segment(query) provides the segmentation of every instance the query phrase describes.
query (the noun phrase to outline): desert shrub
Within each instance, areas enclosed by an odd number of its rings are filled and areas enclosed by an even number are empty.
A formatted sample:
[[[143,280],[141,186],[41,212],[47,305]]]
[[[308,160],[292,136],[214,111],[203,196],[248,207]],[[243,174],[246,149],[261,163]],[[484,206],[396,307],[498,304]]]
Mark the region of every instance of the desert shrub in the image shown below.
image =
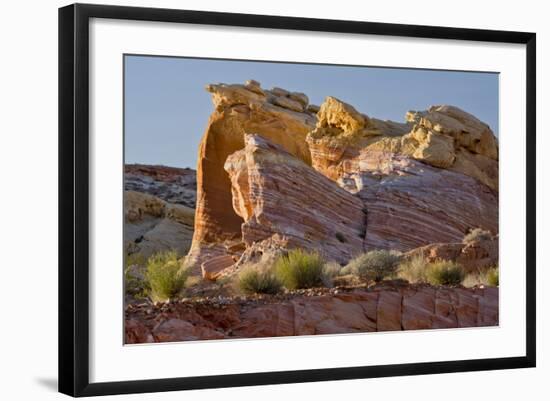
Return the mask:
[[[134,253],[126,255],[125,262],[126,269],[127,268],[134,266],[144,267],[146,263],[146,259],[144,257],[141,253]]]
[[[499,270],[498,266],[486,270],[488,271],[485,273],[486,283],[487,285],[497,287],[499,286]]]
[[[281,256],[275,261],[275,270],[277,278],[281,281],[286,288],[292,289],[311,288],[323,285],[323,274],[324,260],[317,252],[310,252],[300,249],[296,249],[290,251],[287,255]]]
[[[337,262],[333,262],[328,262],[323,266],[322,275],[322,282],[325,287],[331,287],[334,285],[333,280],[341,274],[342,268]]]
[[[494,267],[483,269],[476,272],[468,273],[461,284],[466,287],[472,287],[481,285],[488,286],[493,286],[495,287],[499,285],[499,273],[498,266]]]
[[[237,282],[239,290],[243,293],[248,295],[257,293],[264,294],[277,294],[281,289],[282,285],[275,275],[274,272],[268,269],[262,269],[260,266],[246,266],[240,271],[237,277]]]
[[[393,277],[396,273],[401,258],[400,254],[394,251],[378,250],[373,250],[358,256],[351,260],[345,268],[344,272],[348,274],[353,274],[366,281],[372,281],[379,282],[388,277]]]
[[[461,284],[465,277],[464,271],[461,266],[451,261],[441,260],[429,263],[426,270],[428,282],[433,285],[457,285]]]
[[[184,287],[186,281],[189,274],[189,269],[182,267],[178,260],[177,253],[172,251],[160,252],[151,256],[147,261],[147,267],[145,277],[150,289],[149,296],[153,302],[161,301],[165,301],[178,295]]]
[[[489,240],[492,238],[491,232],[487,230],[484,230],[480,228],[475,228],[465,235],[462,242],[465,244],[476,241]]]
[[[398,271],[398,277],[406,280],[411,283],[423,283],[428,282],[427,271],[427,267],[428,263],[422,255],[418,255],[411,258],[406,259],[399,264]]]

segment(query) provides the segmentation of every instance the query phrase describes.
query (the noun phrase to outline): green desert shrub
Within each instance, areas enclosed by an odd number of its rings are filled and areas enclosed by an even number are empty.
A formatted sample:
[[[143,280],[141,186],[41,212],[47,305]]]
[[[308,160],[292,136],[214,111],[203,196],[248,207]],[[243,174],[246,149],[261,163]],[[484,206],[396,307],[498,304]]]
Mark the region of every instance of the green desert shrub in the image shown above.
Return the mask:
[[[463,268],[459,265],[451,261],[441,260],[429,263],[426,270],[428,282],[433,285],[457,285],[461,284],[465,277]]]
[[[465,244],[476,241],[489,240],[492,238],[491,232],[487,230],[484,230],[480,228],[475,228],[465,235],[462,242]]]
[[[399,253],[394,251],[378,250],[373,250],[358,256],[351,260],[345,268],[344,273],[349,274],[353,274],[366,281],[372,281],[379,282],[386,278],[395,276],[401,257]]]
[[[281,289],[282,285],[272,270],[253,265],[251,266],[247,266],[242,268],[237,277],[237,282],[239,290],[243,293],[248,295],[255,294],[277,294]]]
[[[145,276],[147,282],[149,286],[149,296],[153,302],[158,302],[166,301],[177,296],[184,287],[190,270],[181,266],[178,259],[177,253],[173,251],[166,251],[153,254],[147,261],[147,266]]]
[[[482,270],[477,272],[473,272],[466,275],[465,279],[463,280],[462,285],[466,287],[472,287],[481,285],[497,287],[499,284],[499,273],[498,266]]]
[[[400,263],[398,269],[398,277],[408,281],[410,283],[424,283],[428,282],[427,271],[427,267],[428,263],[425,258],[421,254],[416,256],[412,257],[405,260]]]
[[[275,262],[275,270],[277,278],[281,281],[286,288],[291,289],[297,289],[317,287],[323,285],[323,274],[324,260],[317,252],[310,252],[300,249],[293,249],[288,254],[278,258]]]
[[[499,285],[499,269],[497,265],[496,267],[489,268],[485,274],[486,280],[486,284],[490,286],[498,287]]]

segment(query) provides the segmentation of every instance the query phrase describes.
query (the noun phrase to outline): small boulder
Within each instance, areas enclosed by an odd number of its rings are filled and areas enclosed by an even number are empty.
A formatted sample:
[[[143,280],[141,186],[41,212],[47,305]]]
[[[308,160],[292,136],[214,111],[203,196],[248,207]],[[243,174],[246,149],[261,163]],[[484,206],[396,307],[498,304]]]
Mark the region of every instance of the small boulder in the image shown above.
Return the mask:
[[[265,95],[265,93],[261,88],[261,83],[255,80],[251,79],[245,82],[245,88],[253,92],[261,95]]]
[[[360,130],[364,128],[367,121],[361,112],[360,113],[352,106],[334,97],[328,96],[325,101],[321,106],[318,115],[318,120],[317,129],[335,127],[345,133],[352,133]]]
[[[303,112],[304,110],[304,106],[299,102],[286,97],[282,97],[278,96],[280,97],[274,97],[272,101],[272,103],[278,106],[294,111],[299,112]]]
[[[290,95],[290,92],[284,89],[278,87],[274,87],[271,89],[271,93],[276,96],[286,97]]]
[[[288,97],[293,100],[297,101],[302,104],[302,105],[304,108],[308,106],[309,102],[309,99],[307,95],[303,93],[299,92],[292,92]]]
[[[214,257],[206,261],[201,265],[202,277],[207,280],[215,280],[219,277],[223,270],[232,266],[235,262],[232,256],[228,255],[223,255],[221,256]]]

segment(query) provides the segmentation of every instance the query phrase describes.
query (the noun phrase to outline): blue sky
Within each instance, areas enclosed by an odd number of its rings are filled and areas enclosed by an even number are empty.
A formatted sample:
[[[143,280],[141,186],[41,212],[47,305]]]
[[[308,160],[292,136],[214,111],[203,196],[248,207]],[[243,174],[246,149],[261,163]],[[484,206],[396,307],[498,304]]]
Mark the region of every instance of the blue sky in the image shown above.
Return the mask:
[[[319,105],[327,95],[334,96],[351,104],[361,112],[373,117],[403,122],[405,113],[409,110],[424,110],[434,104],[449,104],[457,106],[473,114],[487,123],[498,136],[498,74],[388,68],[338,66],[176,58],[169,57],[125,56],[125,163],[157,164],[181,167],[196,167],[198,146],[213,108],[209,93],[203,89],[207,83],[243,83],[248,79],[256,79],[267,89],[275,86],[306,93],[311,103]]]

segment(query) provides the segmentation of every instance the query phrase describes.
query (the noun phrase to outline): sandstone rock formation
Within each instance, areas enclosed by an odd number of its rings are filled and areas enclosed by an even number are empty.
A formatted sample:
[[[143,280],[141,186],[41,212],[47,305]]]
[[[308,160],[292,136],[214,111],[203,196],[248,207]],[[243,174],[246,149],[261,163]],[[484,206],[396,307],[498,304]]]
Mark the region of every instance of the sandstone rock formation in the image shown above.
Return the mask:
[[[327,259],[345,263],[356,254],[363,250],[363,239],[365,231],[365,216],[361,200],[338,186],[338,185],[284,150],[280,146],[272,144],[259,135],[246,135],[244,149],[236,152],[228,157],[224,167],[232,181],[233,209],[245,221],[241,226],[242,239],[246,247],[250,247],[259,242],[277,239],[283,248],[302,248],[321,252]]]
[[[309,131],[315,126],[316,118],[314,113],[297,111],[298,107],[290,106],[290,101],[303,105],[293,93],[279,90],[263,90],[256,81],[250,81],[243,85],[209,85],[205,88],[212,94],[215,110],[211,116],[199,148],[197,172],[197,202],[195,226],[192,248],[188,257],[189,263],[194,264],[196,269],[209,257],[226,253],[228,244],[240,241],[242,218],[235,213],[232,207],[231,183],[224,167],[227,157],[244,147],[244,133],[257,133],[277,144],[307,164],[311,163],[310,152],[305,139]]]
[[[498,232],[498,150],[495,137],[488,127],[472,116],[456,108],[448,106],[436,106],[423,113],[408,113],[408,124],[382,122],[359,113],[351,106],[329,96],[320,109],[318,123],[307,139],[311,151],[313,167],[362,199],[367,211],[367,227],[364,245],[366,249],[393,249],[404,251],[434,242],[459,242],[471,227],[480,226],[494,233]]]
[[[498,236],[493,236],[492,238],[476,240],[468,243],[436,243],[417,248],[406,253],[404,257],[410,257],[421,256],[430,262],[440,259],[454,261],[462,266],[466,272],[476,272],[491,267],[497,266],[499,261],[499,247]]]
[[[244,303],[229,299],[221,304],[198,304],[190,305],[181,303],[157,305],[131,306],[126,307],[125,343],[133,343],[238,338],[269,337],[401,330],[493,326],[499,324],[498,301],[498,289],[490,287],[473,289],[432,287],[423,285],[397,288],[382,285],[368,290],[357,289],[349,292],[318,296],[298,296],[282,301],[276,299],[262,303],[252,301]]]
[[[202,263],[201,266],[202,277],[207,280],[216,280],[221,273],[226,269],[232,266],[236,261],[236,259],[230,255],[222,255],[220,256],[214,257]]]
[[[190,247],[192,237],[194,220],[194,209],[180,204],[169,203],[153,195],[135,191],[125,191],[124,198],[124,211],[125,215],[124,236],[126,254],[140,254],[144,259],[154,253],[165,250],[175,250],[181,255],[185,255]]]
[[[480,227],[494,234],[498,234],[498,142],[489,127],[470,114],[451,106],[434,106],[423,112],[408,112],[404,123],[380,120],[361,113],[352,106],[329,96],[319,108],[310,104],[306,95],[279,88],[263,89],[257,81],[250,80],[243,85],[208,85],[215,107],[200,145],[197,178],[198,195],[194,237],[188,260],[198,270],[201,264],[213,257],[224,255],[248,257],[255,251],[297,246],[324,251],[330,257],[342,262],[356,253],[373,249],[393,249],[405,251],[435,243],[458,243],[471,228]]]

